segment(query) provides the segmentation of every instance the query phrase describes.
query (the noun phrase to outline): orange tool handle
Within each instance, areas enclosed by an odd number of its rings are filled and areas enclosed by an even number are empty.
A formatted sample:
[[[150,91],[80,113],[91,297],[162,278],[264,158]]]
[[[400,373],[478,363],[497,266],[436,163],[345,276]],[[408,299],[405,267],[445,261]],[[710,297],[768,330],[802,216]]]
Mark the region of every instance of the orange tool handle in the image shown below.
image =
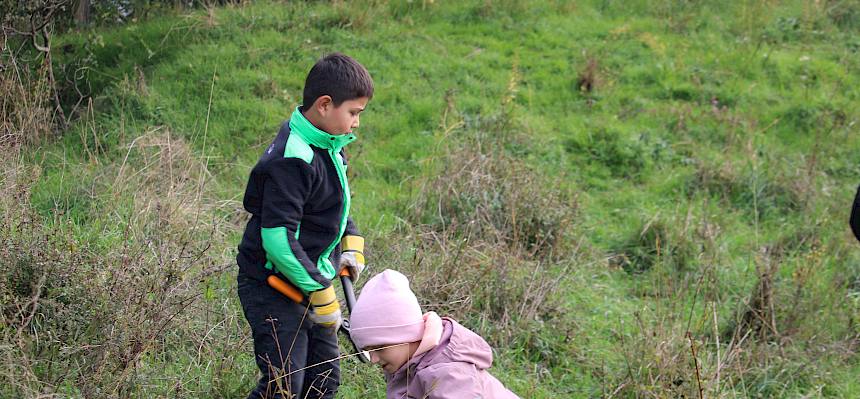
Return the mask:
[[[338,276],[345,276],[349,277],[350,275],[348,269],[345,267],[342,267],[338,273]]]
[[[267,283],[273,288],[290,299],[297,303],[302,304],[304,297],[298,289],[291,285],[274,275],[270,275],[267,279]]]

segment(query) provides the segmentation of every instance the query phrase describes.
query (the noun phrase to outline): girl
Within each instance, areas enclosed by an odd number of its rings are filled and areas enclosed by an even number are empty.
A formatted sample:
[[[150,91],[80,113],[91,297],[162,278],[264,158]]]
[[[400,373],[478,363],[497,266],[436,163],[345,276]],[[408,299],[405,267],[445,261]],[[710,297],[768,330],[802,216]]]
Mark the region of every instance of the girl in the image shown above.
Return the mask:
[[[393,270],[386,270],[367,281],[350,316],[351,336],[357,347],[370,351],[372,363],[379,365],[384,371],[387,383],[387,399],[419,398],[438,399],[509,398],[518,398],[486,370],[492,365],[492,353],[490,347],[483,338],[449,318],[440,318],[434,311],[423,314],[416,297],[409,287],[408,279],[402,274]]]

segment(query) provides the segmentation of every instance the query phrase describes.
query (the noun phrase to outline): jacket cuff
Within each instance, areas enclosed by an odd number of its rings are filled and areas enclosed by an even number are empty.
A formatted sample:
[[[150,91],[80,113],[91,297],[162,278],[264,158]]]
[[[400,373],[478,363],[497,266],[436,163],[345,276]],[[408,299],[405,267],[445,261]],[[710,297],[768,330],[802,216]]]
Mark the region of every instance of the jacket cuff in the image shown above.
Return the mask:
[[[354,235],[345,235],[341,241],[341,248],[343,252],[349,251],[353,251],[363,253],[364,247],[364,238],[360,236]]]

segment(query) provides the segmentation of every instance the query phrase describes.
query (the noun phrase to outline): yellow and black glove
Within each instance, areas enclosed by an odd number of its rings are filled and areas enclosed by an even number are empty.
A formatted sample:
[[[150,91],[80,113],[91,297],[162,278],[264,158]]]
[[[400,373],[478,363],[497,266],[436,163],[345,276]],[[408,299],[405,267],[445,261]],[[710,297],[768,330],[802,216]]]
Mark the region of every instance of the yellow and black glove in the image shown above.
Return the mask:
[[[337,299],[333,285],[329,287],[318,291],[311,292],[309,297],[311,307],[308,318],[316,324],[320,325],[327,328],[333,328],[336,332],[342,324],[342,316],[339,302]]]
[[[363,252],[364,246],[364,237],[352,235],[348,235],[343,237],[341,242],[342,250],[340,261],[340,269],[347,268],[348,271],[353,282],[356,282],[363,271],[365,267],[365,260]]]

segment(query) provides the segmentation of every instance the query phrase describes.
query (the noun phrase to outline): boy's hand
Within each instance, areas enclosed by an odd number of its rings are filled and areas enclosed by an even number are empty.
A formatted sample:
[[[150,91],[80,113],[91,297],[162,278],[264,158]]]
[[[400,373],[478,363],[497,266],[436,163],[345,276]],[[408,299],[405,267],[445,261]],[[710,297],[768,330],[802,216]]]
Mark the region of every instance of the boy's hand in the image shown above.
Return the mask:
[[[359,252],[346,252],[341,255],[340,265],[341,269],[346,268],[348,271],[352,280],[356,281],[365,268],[364,259],[363,255]]]
[[[339,302],[337,300],[333,285],[321,290],[310,293],[310,301],[311,307],[308,318],[316,324],[320,325],[327,328],[333,328],[336,332],[342,323],[342,316]]]
[[[359,236],[353,236],[351,235],[343,237],[342,242],[342,252],[340,260],[340,269],[347,268],[351,277],[354,282],[358,281],[358,278],[365,268],[365,259],[363,254],[364,242],[364,238]]]

